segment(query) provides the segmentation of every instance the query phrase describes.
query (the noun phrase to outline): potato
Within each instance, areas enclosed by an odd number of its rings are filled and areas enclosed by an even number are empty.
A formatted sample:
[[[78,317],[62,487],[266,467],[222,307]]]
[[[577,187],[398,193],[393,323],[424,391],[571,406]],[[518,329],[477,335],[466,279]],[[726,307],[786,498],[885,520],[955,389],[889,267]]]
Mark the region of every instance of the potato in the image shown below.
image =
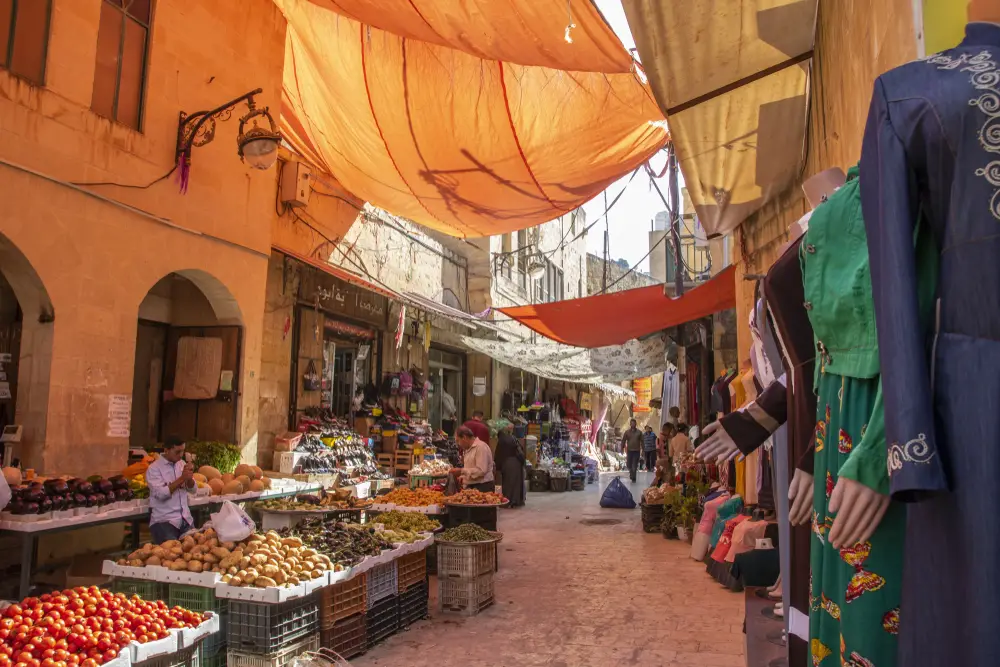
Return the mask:
[[[262,567],[261,571],[263,575],[268,577],[275,578],[280,571],[276,564],[269,564]]]
[[[303,543],[301,539],[297,537],[288,537],[281,540],[281,544],[285,546],[296,547],[302,547]]]
[[[215,565],[221,562],[219,558],[213,554],[209,553],[202,556],[202,562],[205,563]]]
[[[184,551],[189,551],[194,548],[198,544],[192,536],[187,536],[182,540],[181,545]]]
[[[265,554],[256,554],[250,558],[251,562],[255,565],[261,565],[266,564],[268,560],[268,556]]]
[[[172,561],[169,569],[172,571],[180,571],[187,570],[188,567],[188,563],[182,559]]]
[[[121,558],[116,561],[117,566],[118,565],[123,566],[127,566],[128,562],[129,561],[125,558]]]
[[[227,584],[231,581],[232,577],[231,575],[226,574],[221,577],[220,581]]]
[[[310,548],[304,548],[299,554],[305,557],[312,557],[318,555],[316,551]]]
[[[136,558],[137,559],[128,559],[128,566],[135,567],[144,567],[144,561]]]
[[[181,546],[181,542],[177,540],[170,540],[161,544],[160,546],[165,549],[172,549]]]
[[[182,558],[185,562],[189,562],[192,558],[192,554],[190,553],[183,553]]]
[[[184,552],[183,548],[180,545],[170,548],[170,554],[175,558],[182,556]]]
[[[160,566],[162,562],[161,558],[154,555],[149,557],[146,561],[146,566]]]
[[[239,562],[239,566],[241,569],[245,569],[251,565],[251,558],[248,556],[243,556]],[[265,561],[266,563],[266,558]]]
[[[258,576],[256,573],[247,572],[247,574],[242,577],[243,581],[248,585],[253,585],[256,580],[257,580]]]
[[[273,578],[279,586],[284,584],[287,581],[286,574],[279,568],[276,574],[275,574],[270,578]]]
[[[299,578],[295,576],[290,576],[289,578],[288,576],[286,583],[289,585],[298,585],[301,583]]]
[[[238,573],[238,568],[234,566],[229,566],[226,571],[230,575],[237,575]]]
[[[151,555],[162,559],[170,552],[163,548],[158,546],[151,551]]]
[[[270,538],[276,539],[280,541],[280,536],[276,531],[272,530],[271,530],[266,533],[265,534],[265,538],[272,539]]]
[[[322,570],[319,569],[315,570],[311,573],[311,579],[316,579],[322,576],[323,576],[324,572]]]
[[[212,537],[205,542],[209,547],[210,548],[215,548],[219,546],[219,541],[216,537]]]
[[[276,581],[266,576],[262,576],[257,578],[254,583],[255,586],[260,588],[271,587],[275,587],[278,585]]]
[[[127,556],[127,560],[132,560],[141,559],[145,558],[148,554],[140,549],[141,550],[136,550],[131,553]]]
[[[235,543],[231,542],[225,542],[220,545],[220,546],[231,551],[233,551],[236,547]]]
[[[210,548],[204,544],[199,544],[195,546],[189,551],[193,554],[204,554],[210,552]]]
[[[241,579],[242,578],[246,575],[246,570],[244,569],[242,569],[237,572],[237,577],[238,575]]]
[[[187,570],[190,572],[199,573],[203,571],[203,566],[201,562],[197,560],[193,560],[188,563]]]
[[[238,576],[232,576],[229,582],[229,585],[234,586],[244,586],[242,579]]]

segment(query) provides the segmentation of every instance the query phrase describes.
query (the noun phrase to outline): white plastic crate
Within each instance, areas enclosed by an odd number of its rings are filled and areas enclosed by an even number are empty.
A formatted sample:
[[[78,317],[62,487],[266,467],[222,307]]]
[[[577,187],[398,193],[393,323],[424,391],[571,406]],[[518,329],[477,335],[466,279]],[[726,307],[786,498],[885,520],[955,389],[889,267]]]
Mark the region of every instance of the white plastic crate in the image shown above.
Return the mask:
[[[371,609],[374,604],[386,598],[397,595],[398,589],[398,574],[396,561],[376,566],[367,571],[367,608]]]
[[[232,650],[227,650],[227,667],[288,667],[295,658],[307,652],[317,651],[321,646],[320,634],[316,633],[299,642],[291,645],[277,652],[269,654],[261,654]]]

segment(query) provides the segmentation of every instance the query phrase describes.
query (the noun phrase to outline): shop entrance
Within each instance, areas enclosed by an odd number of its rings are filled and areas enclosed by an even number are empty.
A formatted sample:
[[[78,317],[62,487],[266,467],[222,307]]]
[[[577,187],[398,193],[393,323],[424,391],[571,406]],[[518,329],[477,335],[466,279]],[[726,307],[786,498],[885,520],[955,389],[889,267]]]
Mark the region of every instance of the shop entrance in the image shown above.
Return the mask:
[[[456,425],[461,423],[465,416],[464,411],[464,356],[432,347],[429,352],[429,362],[430,376],[433,390],[429,398],[429,420],[434,429],[441,429],[453,436]]]
[[[323,407],[328,408],[337,416],[351,415],[353,398],[370,382],[370,366],[371,342],[350,341],[340,337],[327,337],[324,341],[324,350]]]
[[[7,426],[21,426],[21,445],[0,446],[6,463],[18,458],[24,467],[43,467],[42,454],[46,421],[52,357],[52,342],[55,314],[50,298],[39,276],[23,253],[7,238],[0,234],[0,432]]]
[[[168,274],[153,286],[139,306],[134,368],[129,443],[132,448],[151,448],[168,435],[177,435],[185,439],[238,443],[238,387],[241,360],[242,320],[236,301],[222,283],[203,271],[192,270]]]

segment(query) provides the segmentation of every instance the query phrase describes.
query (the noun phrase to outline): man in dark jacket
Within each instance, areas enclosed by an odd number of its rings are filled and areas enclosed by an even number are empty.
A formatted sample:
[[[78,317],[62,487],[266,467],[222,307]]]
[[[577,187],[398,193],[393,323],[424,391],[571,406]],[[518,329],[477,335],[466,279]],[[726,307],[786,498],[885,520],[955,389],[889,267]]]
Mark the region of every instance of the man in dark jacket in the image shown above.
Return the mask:
[[[637,423],[635,419],[630,419],[630,428],[623,434],[621,443],[627,455],[627,465],[631,481],[636,483],[639,463],[643,447],[643,432],[637,428]]]
[[[473,412],[473,418],[462,425],[469,428],[478,439],[489,445],[490,441],[490,435],[489,428],[483,420],[484,414],[480,409]]]

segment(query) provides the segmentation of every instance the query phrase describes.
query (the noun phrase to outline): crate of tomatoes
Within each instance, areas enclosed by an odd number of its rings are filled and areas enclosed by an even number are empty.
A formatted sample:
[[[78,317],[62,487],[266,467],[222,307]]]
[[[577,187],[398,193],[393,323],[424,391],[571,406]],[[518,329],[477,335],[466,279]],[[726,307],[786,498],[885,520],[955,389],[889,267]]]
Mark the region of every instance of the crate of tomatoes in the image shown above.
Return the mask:
[[[8,606],[0,612],[0,667],[98,667],[102,665],[125,666],[146,661],[161,655],[177,653],[182,632],[195,629],[212,620],[209,616],[179,607],[170,608],[163,601],[149,601],[96,587],[81,587],[29,598]]]

